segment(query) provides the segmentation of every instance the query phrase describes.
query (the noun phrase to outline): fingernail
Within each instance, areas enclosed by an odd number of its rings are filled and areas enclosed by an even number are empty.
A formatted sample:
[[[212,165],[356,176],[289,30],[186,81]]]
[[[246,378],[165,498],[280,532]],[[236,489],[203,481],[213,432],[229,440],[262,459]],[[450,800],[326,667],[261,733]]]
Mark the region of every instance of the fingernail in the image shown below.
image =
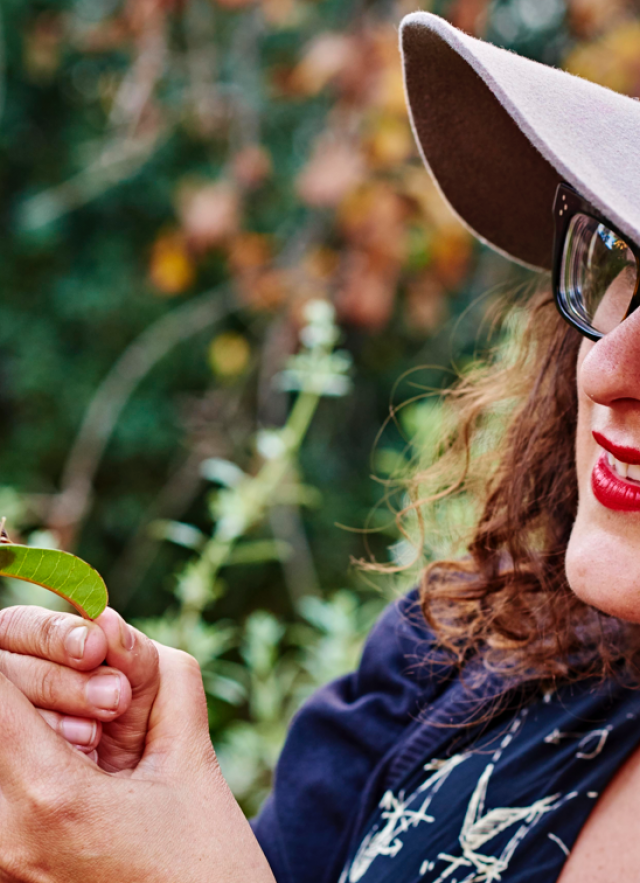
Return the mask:
[[[61,733],[66,740],[76,745],[83,746],[92,744],[95,738],[97,726],[96,722],[82,720],[71,718],[63,718],[60,725]]]
[[[135,642],[135,636],[132,628],[121,618],[120,621],[120,634],[121,642],[126,651],[130,651],[133,649]]]
[[[95,676],[88,681],[86,689],[86,696],[89,703],[97,708],[108,711],[112,711],[118,709],[120,694],[120,677],[112,675],[106,675],[104,676]]]
[[[89,630],[87,626],[81,626],[73,629],[66,637],[65,645],[68,653],[73,659],[80,660],[83,658],[85,645]]]

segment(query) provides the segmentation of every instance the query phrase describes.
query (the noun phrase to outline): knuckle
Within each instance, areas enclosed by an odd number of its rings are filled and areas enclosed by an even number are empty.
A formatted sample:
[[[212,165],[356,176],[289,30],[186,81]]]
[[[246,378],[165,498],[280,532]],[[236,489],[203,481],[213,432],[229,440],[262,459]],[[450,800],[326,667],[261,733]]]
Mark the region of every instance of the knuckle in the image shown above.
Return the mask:
[[[42,619],[38,635],[38,641],[43,654],[47,656],[51,655],[56,643],[60,642],[64,633],[64,628],[65,620],[64,616],[57,614],[52,614]]]
[[[200,665],[194,656],[182,650],[175,650],[177,664],[188,674],[201,680],[202,675]]]
[[[66,620],[65,614],[52,612],[33,606],[18,605],[0,610],[0,647],[7,648],[49,657],[63,637]]]
[[[50,831],[59,822],[67,816],[70,809],[71,803],[66,795],[54,787],[51,778],[45,774],[37,777],[31,777],[23,784],[21,796],[21,816],[31,819],[32,824],[38,828],[44,824]]]
[[[25,618],[28,614],[28,608],[21,606],[12,606],[0,610],[0,645],[4,644],[15,634],[23,631],[23,623]]]
[[[60,692],[59,674],[57,670],[51,667],[46,667],[42,670],[37,688],[39,694],[38,699],[45,708],[50,708],[57,704]]]

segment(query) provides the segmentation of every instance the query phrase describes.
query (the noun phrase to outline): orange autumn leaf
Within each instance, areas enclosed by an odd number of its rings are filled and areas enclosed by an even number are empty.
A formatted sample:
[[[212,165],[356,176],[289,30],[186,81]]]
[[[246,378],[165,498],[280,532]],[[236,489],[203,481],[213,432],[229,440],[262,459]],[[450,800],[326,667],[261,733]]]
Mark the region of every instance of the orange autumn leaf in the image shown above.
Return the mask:
[[[334,250],[327,247],[317,247],[308,252],[303,261],[302,265],[306,274],[312,278],[320,280],[328,280],[333,277],[339,266],[339,254]]]
[[[435,232],[430,244],[432,268],[440,281],[449,288],[455,288],[462,283],[469,270],[469,266],[473,251],[473,240],[470,234],[458,225],[452,225],[448,227],[444,227]]]
[[[387,115],[377,116],[370,121],[368,134],[365,139],[365,146],[370,164],[377,168],[393,168],[406,161],[415,151],[414,141],[408,119]]]
[[[406,324],[410,330],[423,334],[434,330],[441,324],[447,313],[446,289],[441,282],[429,273],[423,273],[408,285],[403,305]]]
[[[254,309],[271,311],[281,307],[283,303],[289,300],[291,295],[291,280],[288,272],[283,269],[268,269],[263,271],[237,276],[236,283],[240,297],[244,303]]]
[[[408,120],[406,112],[406,104],[403,75],[399,59],[395,58],[379,70],[373,103],[376,107],[388,113],[393,114],[404,120]]]
[[[586,38],[591,38],[611,28],[612,23],[624,16],[628,10],[627,0],[568,0],[568,17],[573,31],[579,36]]]
[[[408,215],[407,202],[387,182],[377,181],[366,185],[356,191],[341,205],[339,215],[340,228],[351,244],[370,253],[381,264],[400,265],[406,256],[406,223]]]
[[[433,227],[437,230],[444,228],[449,230],[456,226],[462,234],[468,232],[466,228],[439,191],[431,176],[424,174],[423,168],[417,165],[408,165],[401,169],[399,192],[415,204],[418,213],[429,227]]]
[[[270,262],[272,258],[272,248],[270,238],[264,234],[249,232],[241,232],[231,242],[229,246],[228,259],[231,271],[235,274],[245,274],[264,269]]]
[[[398,269],[382,270],[366,252],[354,250],[347,254],[344,262],[342,283],[336,297],[336,307],[341,321],[376,331],[385,327],[393,310],[398,280]]]
[[[365,105],[386,114],[394,115],[407,120],[402,66],[397,46],[397,31],[391,22],[379,23],[374,27],[370,25],[364,30],[361,37],[359,65],[366,68],[367,90],[360,93],[365,100]],[[354,65],[354,75],[358,73]]]
[[[455,0],[453,6],[448,12],[448,18],[454,25],[472,36],[481,37],[484,32],[486,27],[488,14],[489,0]]]
[[[159,292],[167,296],[172,296],[180,294],[189,288],[193,283],[195,278],[195,268],[183,237],[179,232],[172,232],[159,235],[153,245],[149,266],[149,276],[152,283]]]

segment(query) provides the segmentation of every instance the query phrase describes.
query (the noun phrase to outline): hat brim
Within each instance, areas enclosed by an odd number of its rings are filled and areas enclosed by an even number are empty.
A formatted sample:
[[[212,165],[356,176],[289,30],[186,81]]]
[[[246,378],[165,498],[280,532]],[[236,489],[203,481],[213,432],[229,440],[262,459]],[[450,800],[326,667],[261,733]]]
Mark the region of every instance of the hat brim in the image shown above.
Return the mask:
[[[635,243],[640,243],[640,103],[582,79],[468,36],[436,15],[419,12],[404,17],[400,31],[406,92],[413,130],[423,158],[450,206],[479,239],[518,262],[534,268],[551,269],[553,233],[552,204],[557,186],[562,180],[573,186]]]

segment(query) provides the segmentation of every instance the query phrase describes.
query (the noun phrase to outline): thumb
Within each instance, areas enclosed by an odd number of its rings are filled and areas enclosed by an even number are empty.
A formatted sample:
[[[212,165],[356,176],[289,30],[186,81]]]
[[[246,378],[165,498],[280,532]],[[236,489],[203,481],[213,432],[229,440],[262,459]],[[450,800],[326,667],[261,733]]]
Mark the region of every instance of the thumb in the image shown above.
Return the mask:
[[[107,608],[96,621],[107,637],[107,648],[106,663],[125,674],[131,685],[132,699],[127,711],[115,720],[103,726],[103,734],[99,751],[101,768],[111,772],[135,768],[144,752],[150,713],[160,685],[160,677],[157,648],[153,642],[141,632],[127,624],[115,610]]]
[[[145,751],[137,772],[157,772],[160,768],[166,773],[184,775],[185,756],[189,758],[189,771],[196,772],[197,764],[215,764],[215,754],[210,740],[207,705],[199,663],[187,653],[154,642],[159,653],[160,687],[151,711]]]

